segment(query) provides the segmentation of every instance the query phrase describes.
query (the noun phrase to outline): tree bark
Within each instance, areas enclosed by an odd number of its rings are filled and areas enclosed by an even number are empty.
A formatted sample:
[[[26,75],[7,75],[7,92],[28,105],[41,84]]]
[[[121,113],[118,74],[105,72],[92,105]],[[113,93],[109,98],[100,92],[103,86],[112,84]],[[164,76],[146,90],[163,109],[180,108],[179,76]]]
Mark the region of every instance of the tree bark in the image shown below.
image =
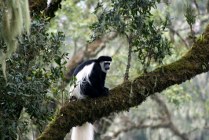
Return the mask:
[[[149,96],[157,92],[160,92],[170,86],[184,82],[201,73],[209,71],[209,25],[205,31],[197,40],[194,44],[192,48],[179,60],[168,65],[160,67],[153,71],[138,77],[132,81],[128,81],[110,90],[110,95],[105,97],[101,97],[96,99],[89,99],[76,101],[72,102],[68,102],[61,108],[59,112],[54,119],[48,126],[42,134],[37,140],[59,140],[63,139],[73,126],[80,125],[86,122],[93,122],[101,117],[108,116],[110,113],[128,110],[129,108],[140,105]]]

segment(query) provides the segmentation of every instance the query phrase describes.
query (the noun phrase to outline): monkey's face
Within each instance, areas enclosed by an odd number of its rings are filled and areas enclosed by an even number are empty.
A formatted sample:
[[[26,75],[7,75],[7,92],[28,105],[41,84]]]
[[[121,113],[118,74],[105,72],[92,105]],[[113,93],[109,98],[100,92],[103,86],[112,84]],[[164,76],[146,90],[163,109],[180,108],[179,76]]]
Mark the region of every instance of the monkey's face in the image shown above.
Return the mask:
[[[107,73],[107,72],[110,68],[110,62],[112,61],[103,61],[99,63],[101,64],[100,65],[103,72]]]

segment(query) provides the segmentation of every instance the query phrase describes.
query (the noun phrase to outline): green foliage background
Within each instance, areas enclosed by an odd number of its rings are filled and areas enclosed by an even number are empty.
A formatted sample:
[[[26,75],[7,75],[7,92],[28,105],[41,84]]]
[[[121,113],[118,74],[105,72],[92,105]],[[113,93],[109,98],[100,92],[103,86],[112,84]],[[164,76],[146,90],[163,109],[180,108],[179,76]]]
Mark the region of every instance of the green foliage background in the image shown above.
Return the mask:
[[[23,34],[18,40],[19,47],[15,53],[6,61],[7,65],[6,73],[7,75],[7,83],[5,80],[2,69],[0,72],[0,139],[5,139],[9,137],[13,139],[19,138],[24,140],[37,137],[49,120],[53,119],[54,114],[64,101],[68,99],[69,92],[62,88],[65,69],[66,57],[71,58],[81,50],[85,50],[88,42],[102,37],[106,34],[114,32],[119,34],[117,37],[105,44],[105,48],[97,55],[111,55],[113,59],[110,72],[108,73],[106,86],[110,88],[114,87],[123,82],[123,78],[127,63],[128,46],[133,46],[130,73],[130,80],[146,71],[148,72],[161,65],[168,64],[179,59],[192,45],[193,39],[201,33],[208,22],[208,16],[206,4],[208,0],[202,0],[198,1],[199,9],[194,5],[194,1],[184,1],[178,0],[174,1],[124,0],[105,1],[100,2],[93,0],[80,1],[78,0],[63,1],[61,9],[57,11],[56,16],[49,23],[46,18],[35,14],[32,20],[30,35]],[[171,87],[163,92],[160,97],[169,109],[172,121],[177,127],[181,134],[188,134],[190,139],[208,139],[209,135],[207,129],[209,120],[208,75],[207,73],[181,85]],[[132,128],[131,126],[137,125],[144,121],[147,124],[153,125],[164,122],[165,114],[162,110],[162,106],[150,99],[138,107],[134,108],[129,111],[110,116],[110,118],[103,118],[102,128],[98,135],[98,140],[112,135],[123,129]],[[172,130],[163,128],[152,129],[152,127],[142,128],[139,127],[120,132],[115,138],[124,140],[129,139],[172,139],[170,140],[182,139],[173,133]],[[0,49],[6,51],[7,49],[5,41],[0,38]]]
[[[50,120],[56,108],[56,103],[54,99],[46,95],[49,91],[52,84],[57,82],[60,78],[63,78],[63,66],[59,62],[63,56],[59,49],[62,45],[62,42],[65,36],[60,32],[56,34],[51,34],[47,33],[47,22],[38,17],[33,20],[31,27],[31,34],[29,35],[23,34],[19,41],[19,46],[17,50],[7,61],[7,81],[5,81],[2,70],[1,69],[0,82],[0,91],[1,95],[0,102],[0,120],[1,118],[0,127],[0,135],[1,139],[7,139],[7,137],[11,137],[15,139],[17,131],[16,127],[21,127],[20,129],[26,127],[19,125],[19,118],[22,113],[27,113],[34,124],[38,125],[40,130],[47,120]],[[1,39],[1,47],[7,49],[5,44]],[[26,125],[28,125],[28,120],[25,120]],[[57,62],[58,64],[54,63]]]

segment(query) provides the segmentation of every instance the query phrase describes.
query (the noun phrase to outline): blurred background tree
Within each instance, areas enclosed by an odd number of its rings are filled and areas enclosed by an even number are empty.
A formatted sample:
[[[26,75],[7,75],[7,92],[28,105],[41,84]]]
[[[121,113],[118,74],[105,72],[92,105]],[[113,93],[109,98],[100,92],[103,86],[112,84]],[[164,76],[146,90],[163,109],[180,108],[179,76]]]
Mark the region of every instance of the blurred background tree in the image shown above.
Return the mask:
[[[113,57],[113,62],[107,78],[107,87],[112,88],[126,80],[130,80],[143,73],[151,71],[159,66],[173,62],[177,60],[190,49],[195,39],[204,29],[208,22],[208,0],[191,1],[187,0],[183,1],[157,0],[150,1],[144,0],[121,0],[109,1],[105,0],[101,1],[89,0],[72,0],[62,1],[57,0],[50,3],[48,7],[40,2],[35,2],[29,1],[31,13],[31,32],[29,36],[25,34],[18,38],[18,49],[11,57],[6,60],[7,66],[6,72],[7,78],[7,83],[1,70],[0,79],[0,139],[18,139],[22,140],[35,139],[53,116],[56,110],[60,108],[64,102],[68,100],[69,86],[66,89],[64,81],[69,81],[73,70],[77,64],[85,60],[98,57],[100,55],[109,55]],[[209,139],[209,99],[207,94],[209,90],[208,81],[208,73],[197,76],[191,80],[180,85],[171,87],[159,95],[155,95],[138,107],[130,109],[129,112],[124,112],[116,114],[103,118],[95,123],[97,130],[96,138],[104,140],[106,139],[135,140],[141,139],[148,140],[167,140],[165,139],[177,140],[181,139],[186,140],[205,140]],[[6,50],[6,42],[1,38],[1,50]],[[69,132],[65,139],[69,139]],[[40,11],[45,9],[44,13]],[[56,9],[61,6],[61,9]],[[2,17],[0,24],[2,24]]]

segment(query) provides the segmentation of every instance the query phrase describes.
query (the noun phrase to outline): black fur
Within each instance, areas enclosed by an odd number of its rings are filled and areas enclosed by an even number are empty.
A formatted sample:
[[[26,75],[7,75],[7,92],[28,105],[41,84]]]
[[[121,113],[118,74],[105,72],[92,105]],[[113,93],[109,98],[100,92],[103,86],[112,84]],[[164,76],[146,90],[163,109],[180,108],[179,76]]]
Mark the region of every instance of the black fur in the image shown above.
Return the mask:
[[[101,70],[100,62],[105,61],[112,61],[111,57],[107,56],[102,56],[97,59],[92,60],[88,60],[84,62],[77,66],[73,74],[75,77],[85,66],[89,65],[94,62],[95,63],[92,70],[90,75],[89,76],[90,83],[89,84],[85,78],[83,82],[82,81],[83,85],[81,87],[81,93],[85,95],[86,96],[93,98],[95,97],[104,96],[108,95],[109,89],[103,86],[105,85],[106,73]]]

